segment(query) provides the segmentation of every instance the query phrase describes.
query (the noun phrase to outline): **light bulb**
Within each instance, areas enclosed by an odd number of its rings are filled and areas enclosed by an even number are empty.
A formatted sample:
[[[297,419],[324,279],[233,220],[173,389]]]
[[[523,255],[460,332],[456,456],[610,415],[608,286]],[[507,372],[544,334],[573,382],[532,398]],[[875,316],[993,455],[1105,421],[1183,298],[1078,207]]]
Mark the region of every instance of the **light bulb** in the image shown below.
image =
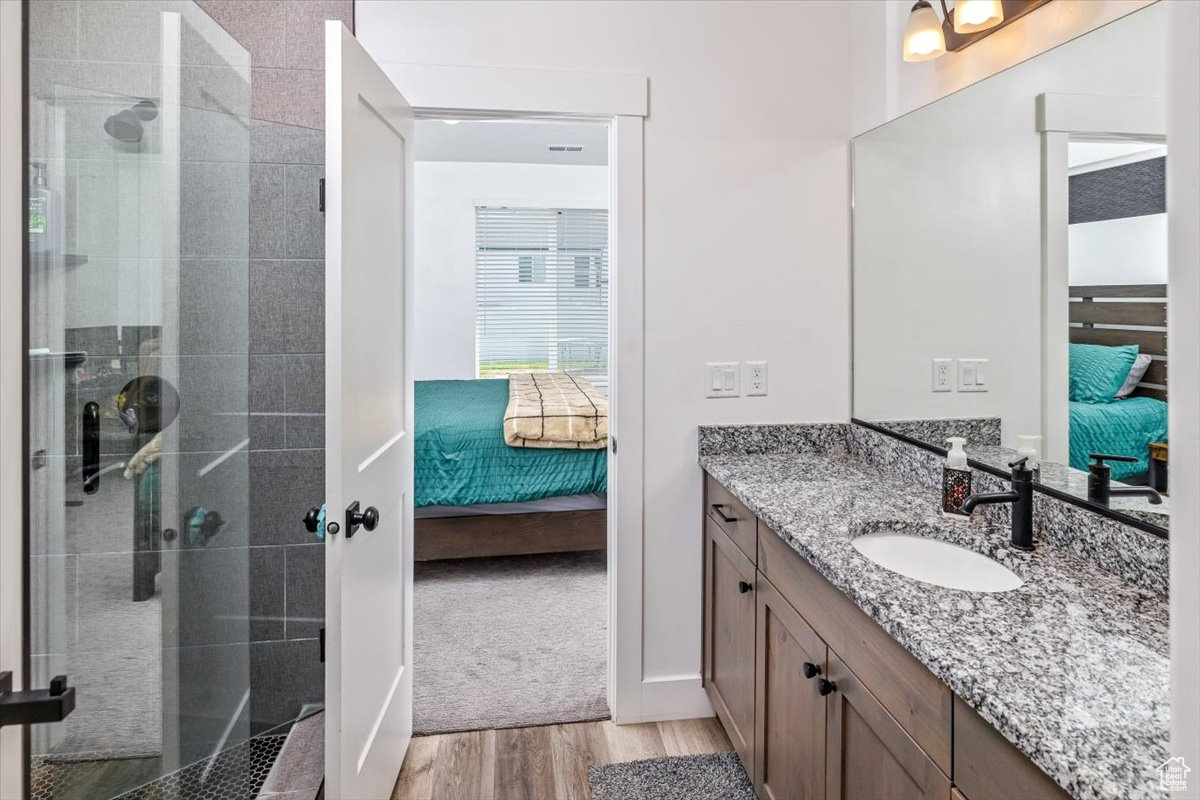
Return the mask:
[[[915,62],[933,59],[945,54],[945,37],[939,20],[928,0],[919,0],[912,8],[906,25],[903,43],[903,59],[907,62]]]
[[[962,34],[978,32],[994,27],[1003,21],[1004,15],[1001,0],[956,0],[955,6],[952,13],[955,32]]]

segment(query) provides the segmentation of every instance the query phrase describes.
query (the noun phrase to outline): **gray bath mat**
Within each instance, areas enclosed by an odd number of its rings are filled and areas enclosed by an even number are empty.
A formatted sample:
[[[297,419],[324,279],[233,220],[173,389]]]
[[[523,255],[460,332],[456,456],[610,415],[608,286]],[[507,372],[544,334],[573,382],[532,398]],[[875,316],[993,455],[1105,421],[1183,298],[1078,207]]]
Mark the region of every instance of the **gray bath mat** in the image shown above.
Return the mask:
[[[606,557],[604,552],[575,553],[423,562],[415,565],[414,606],[414,733],[426,734],[595,720],[609,717],[606,699]]]
[[[752,785],[736,754],[732,752],[689,756],[675,756],[589,767],[588,776],[592,800],[757,800]]]

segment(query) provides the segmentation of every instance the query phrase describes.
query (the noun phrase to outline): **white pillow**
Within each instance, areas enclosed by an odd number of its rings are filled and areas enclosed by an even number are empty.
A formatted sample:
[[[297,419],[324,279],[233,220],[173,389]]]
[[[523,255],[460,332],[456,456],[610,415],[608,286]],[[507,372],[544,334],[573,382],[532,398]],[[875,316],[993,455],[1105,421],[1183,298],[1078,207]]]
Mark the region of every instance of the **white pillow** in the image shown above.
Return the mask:
[[[1150,355],[1142,354],[1138,354],[1122,386],[1115,395],[1113,399],[1121,399],[1129,396],[1135,389],[1137,385],[1142,379],[1151,363],[1152,359]]]

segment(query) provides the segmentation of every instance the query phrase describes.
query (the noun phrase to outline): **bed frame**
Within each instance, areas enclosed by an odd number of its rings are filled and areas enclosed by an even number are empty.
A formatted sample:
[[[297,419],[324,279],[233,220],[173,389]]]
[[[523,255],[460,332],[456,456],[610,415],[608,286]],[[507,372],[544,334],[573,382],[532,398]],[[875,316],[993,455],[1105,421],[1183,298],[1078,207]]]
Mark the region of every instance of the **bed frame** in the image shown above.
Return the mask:
[[[1139,352],[1155,357],[1142,380],[1133,392],[1133,396],[1146,396],[1166,401],[1168,376],[1167,347],[1167,286],[1163,284],[1144,284],[1138,285],[1074,286],[1069,289],[1070,302],[1069,321],[1069,342],[1115,346],[1134,344],[1139,345]],[[1124,326],[1137,326],[1133,330]]]
[[[607,542],[607,509],[555,511],[513,514],[501,514],[415,519],[414,560],[422,561],[443,559],[605,550]]]

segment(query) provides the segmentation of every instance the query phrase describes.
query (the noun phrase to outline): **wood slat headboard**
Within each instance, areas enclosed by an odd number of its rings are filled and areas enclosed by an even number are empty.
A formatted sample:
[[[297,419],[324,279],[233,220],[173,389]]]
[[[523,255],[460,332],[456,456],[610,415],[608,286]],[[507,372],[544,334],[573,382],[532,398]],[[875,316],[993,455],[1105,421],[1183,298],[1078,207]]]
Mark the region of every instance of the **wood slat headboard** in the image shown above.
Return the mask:
[[[1134,394],[1167,401],[1167,286],[1163,284],[1130,284],[1122,285],[1070,286],[1069,339],[1071,343],[1094,344],[1113,346],[1137,344],[1140,353],[1150,355],[1154,359]]]

